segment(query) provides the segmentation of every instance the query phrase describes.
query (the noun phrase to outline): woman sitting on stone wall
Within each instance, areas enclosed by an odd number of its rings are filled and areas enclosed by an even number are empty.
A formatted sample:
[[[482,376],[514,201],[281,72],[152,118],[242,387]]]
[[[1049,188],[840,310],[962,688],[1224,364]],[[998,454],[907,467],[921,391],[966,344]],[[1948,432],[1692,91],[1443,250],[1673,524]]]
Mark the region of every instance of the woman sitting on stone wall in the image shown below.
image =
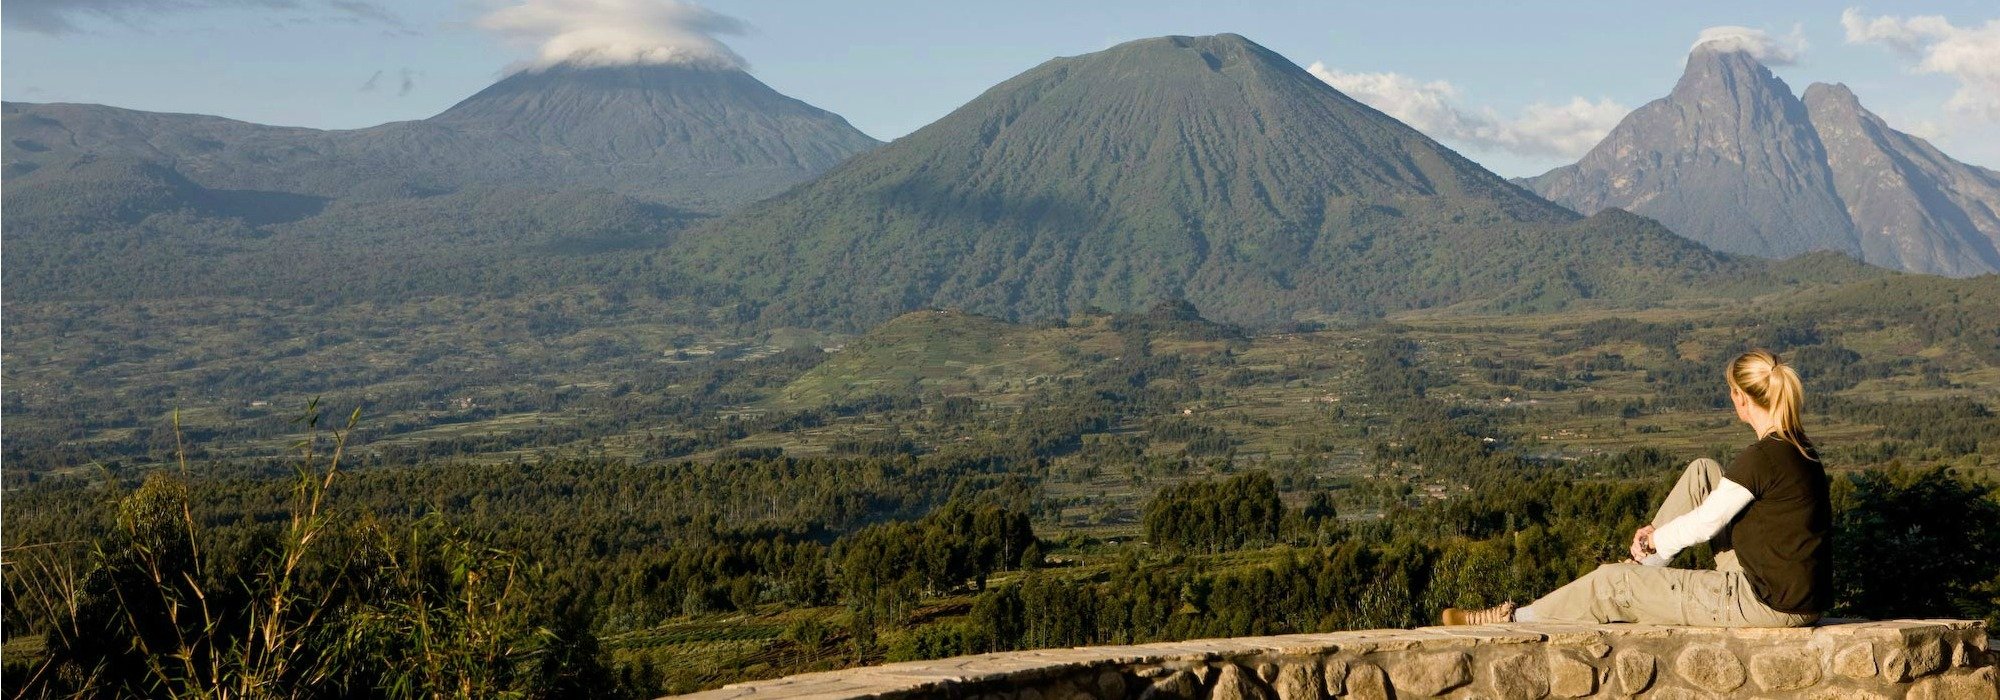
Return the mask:
[[[1755,430],[1759,440],[1741,451],[1726,468],[1707,457],[1690,463],[1650,524],[1634,533],[1629,562],[1605,565],[1522,608],[1509,603],[1482,610],[1445,609],[1443,625],[1470,625],[1515,622],[1603,623],[1612,622],[1731,627],[1791,627],[1812,624],[1831,603],[1831,509],[1828,478],[1799,421],[1802,389],[1798,375],[1772,352],[1757,350],[1740,355],[1730,363],[1725,374],[1737,417]],[[1672,569],[1666,565],[1681,549],[1707,540],[1714,545],[1715,570]]]

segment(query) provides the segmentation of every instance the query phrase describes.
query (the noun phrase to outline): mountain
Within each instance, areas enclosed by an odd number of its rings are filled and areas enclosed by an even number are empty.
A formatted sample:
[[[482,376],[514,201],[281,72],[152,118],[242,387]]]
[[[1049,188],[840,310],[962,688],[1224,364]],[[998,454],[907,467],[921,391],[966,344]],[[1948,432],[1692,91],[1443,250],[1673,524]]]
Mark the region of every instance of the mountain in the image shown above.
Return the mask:
[[[488,184],[518,184],[518,180],[586,184],[640,196],[658,193],[673,205],[713,212],[768,196],[824,172],[849,157],[880,145],[838,116],[775,91],[742,70],[663,65],[588,67],[560,65],[543,70],[518,72],[422,123],[425,129],[447,129],[478,141],[463,167],[464,178]]]
[[[614,268],[582,258],[664,245],[685,224],[781,191],[877,144],[837,116],[777,93],[742,71],[661,66],[561,67],[517,73],[430,119],[341,132],[267,126],[209,116],[144,112],[94,105],[5,103],[4,111],[4,204],[8,260],[5,294],[23,300],[126,298],[226,294],[313,299],[403,298],[413,294],[503,293],[599,278]]]
[[[1134,310],[1164,298],[1185,298],[1209,318],[1236,323],[1267,322],[1317,314],[1361,314],[1480,301],[1503,305],[1559,303],[1687,274],[1730,263],[1636,216],[1585,220],[1505,181],[1407,126],[1335,90],[1290,61],[1238,35],[1148,38],[1087,55],[1052,60],[1000,84],[931,125],[849,161],[812,182],[685,232],[663,255],[698,277],[758,303],[764,321],[863,328],[914,308],[952,307],[1008,319],[1060,317],[1083,309]]]
[[[432,195],[470,187],[599,188],[682,209],[714,213],[776,193],[878,144],[840,117],[780,94],[742,71],[662,65],[590,67],[560,66],[516,73],[429,119],[338,131],[266,126],[207,116],[142,112],[95,105],[5,103],[5,173],[7,178],[88,155],[157,161],[204,187],[280,191],[317,197],[390,199]]]
[[[1525,181],[1525,185],[1544,197],[1586,214],[1613,206],[1658,220],[1674,231],[1719,251],[1782,258],[1813,250],[1830,250],[1861,256],[1861,246],[1834,184],[1834,178],[1806,107],[1781,80],[1744,51],[1719,50],[1705,43],[1691,52],[1684,73],[1669,95],[1634,110],[1578,162]]]
[[[1967,276],[2000,271],[2000,173],[1951,159],[1924,140],[1890,128],[1882,119],[1862,107],[1857,97],[1844,85],[1816,83],[1806,89],[1803,100],[1826,152],[1837,190],[1859,235],[1865,261],[1914,272],[1955,276]]]
[[[1913,272],[1961,276],[2000,271],[2000,173],[1954,161],[1924,141],[1895,130],[1864,108],[1845,86],[1813,84],[1799,100],[1785,83],[1747,53],[1700,45],[1691,53],[1685,73],[1669,95],[1637,109],[1578,162],[1520,182],[1541,195],[1583,213],[1614,206],[1657,219],[1676,232],[1721,251],[1779,258],[1817,250],[1839,251],[1871,264]]]

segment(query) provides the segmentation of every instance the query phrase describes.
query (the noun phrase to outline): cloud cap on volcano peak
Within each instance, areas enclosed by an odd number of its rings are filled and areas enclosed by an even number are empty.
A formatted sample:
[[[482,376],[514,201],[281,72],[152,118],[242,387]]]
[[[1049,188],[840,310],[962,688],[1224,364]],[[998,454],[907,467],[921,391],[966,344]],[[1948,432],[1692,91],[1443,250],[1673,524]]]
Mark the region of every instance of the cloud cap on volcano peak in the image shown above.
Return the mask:
[[[722,69],[744,69],[748,64],[718,39],[717,35],[741,35],[750,27],[740,20],[683,0],[520,0],[479,17],[474,25],[511,40],[537,46],[537,57],[528,63],[531,71],[559,65],[602,66],[646,64],[673,64]]]
[[[1802,32],[1795,28],[1792,34],[1785,36],[1775,36],[1764,30],[1744,26],[1725,25],[1704,28],[1689,51],[1705,48],[1727,52],[1742,52],[1767,65],[1786,66],[1795,64],[1806,47]]]

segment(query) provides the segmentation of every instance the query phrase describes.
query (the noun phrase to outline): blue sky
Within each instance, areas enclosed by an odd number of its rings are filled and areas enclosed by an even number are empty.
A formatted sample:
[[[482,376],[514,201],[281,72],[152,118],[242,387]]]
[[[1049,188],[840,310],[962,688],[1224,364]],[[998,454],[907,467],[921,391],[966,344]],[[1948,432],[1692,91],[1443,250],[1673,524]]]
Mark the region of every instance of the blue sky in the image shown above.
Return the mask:
[[[1505,175],[1529,175],[1572,160],[1620,114],[1670,90],[1689,47],[1705,28],[1729,25],[1767,33],[1763,39],[1796,60],[1772,68],[1798,92],[1813,81],[1845,82],[1891,125],[1926,136],[1962,160],[2000,169],[2000,7],[1989,1],[1835,5],[1808,2],[1534,3],[1186,2],[1097,0],[983,2],[714,0],[696,5],[652,0],[13,0],[6,2],[0,92],[7,100],[91,102],[140,109],[214,114],[256,122],[329,128],[353,128],[432,115],[538,56],[536,30],[502,32],[488,19],[503,11],[548,11],[593,4],[626,8],[649,3],[668,8],[664,21],[707,18],[670,30],[713,36],[776,89],[842,115],[870,135],[889,140],[925,125],[1000,81],[1052,57],[1095,51],[1125,40],[1168,34],[1240,33],[1317,72]]]

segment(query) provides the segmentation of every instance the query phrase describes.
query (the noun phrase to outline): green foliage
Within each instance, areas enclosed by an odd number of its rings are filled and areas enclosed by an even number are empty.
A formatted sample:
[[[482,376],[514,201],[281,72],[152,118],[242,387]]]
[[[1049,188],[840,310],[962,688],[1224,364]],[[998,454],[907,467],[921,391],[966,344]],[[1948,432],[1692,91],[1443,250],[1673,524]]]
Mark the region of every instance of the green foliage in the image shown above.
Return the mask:
[[[1870,463],[1886,464],[1898,460],[1949,460],[1991,452],[2000,445],[2000,421],[1988,405],[1962,397],[1909,401],[1874,401],[1855,399],[1832,399],[1821,402],[1829,414],[1882,425],[1878,441],[1843,448],[1852,458]]]
[[[887,651],[886,658],[890,661],[900,661],[932,659],[981,653],[994,649],[993,642],[985,630],[973,624],[961,621],[935,623],[916,628],[912,633],[903,637]]]
[[[1274,480],[1265,472],[1250,472],[1222,481],[1187,481],[1164,488],[1146,504],[1143,519],[1146,535],[1151,542],[1176,550],[1212,553],[1268,544],[1276,540],[1283,512]]]
[[[1881,619],[1938,616],[2000,620],[2000,501],[1989,483],[1967,480],[1942,467],[1918,469],[1899,465],[1857,473],[1837,485],[1836,587],[1838,591],[1836,613]]]
[[[1925,343],[1951,343],[1976,354],[1984,363],[2000,363],[2000,315],[1991,312],[2000,306],[2000,274],[1958,280],[1922,275],[1898,275],[1824,289],[1805,295],[1795,303],[1801,313],[1866,322],[1878,326],[1910,326]]]
[[[10,666],[8,681],[22,698],[111,694],[178,697],[434,697],[439,695],[521,697],[583,687],[610,688],[594,653],[594,632],[584,627],[537,628],[532,604],[549,596],[515,555],[478,544],[466,534],[430,521],[418,523],[401,539],[376,520],[333,511],[328,500],[354,420],[331,438],[329,454],[321,455],[316,432],[301,445],[294,478],[283,500],[285,514],[237,538],[196,518],[185,464],[180,475],[157,472],[135,491],[115,498],[115,526],[94,540],[85,575],[48,562],[49,550],[34,550],[35,566],[10,560],[9,600],[26,594],[35,604],[12,609],[37,617],[26,625],[44,631],[46,651],[37,668]],[[302,420],[311,428],[319,420],[315,404]]]
[[[1027,515],[996,506],[970,506],[952,501],[914,522],[891,522],[866,527],[840,540],[833,553],[839,564],[839,583],[846,600],[875,609],[902,613],[922,595],[941,595],[965,588],[984,589],[987,577],[996,572],[1032,567],[1041,564],[1029,556],[1040,551]]]
[[[1193,304],[1184,299],[1174,298],[1159,301],[1142,313],[1137,312],[1116,314],[1111,318],[1110,327],[1122,333],[1138,332],[1151,336],[1170,336],[1196,340],[1240,339],[1246,336],[1244,330],[1238,327],[1217,323],[1204,318]]]

